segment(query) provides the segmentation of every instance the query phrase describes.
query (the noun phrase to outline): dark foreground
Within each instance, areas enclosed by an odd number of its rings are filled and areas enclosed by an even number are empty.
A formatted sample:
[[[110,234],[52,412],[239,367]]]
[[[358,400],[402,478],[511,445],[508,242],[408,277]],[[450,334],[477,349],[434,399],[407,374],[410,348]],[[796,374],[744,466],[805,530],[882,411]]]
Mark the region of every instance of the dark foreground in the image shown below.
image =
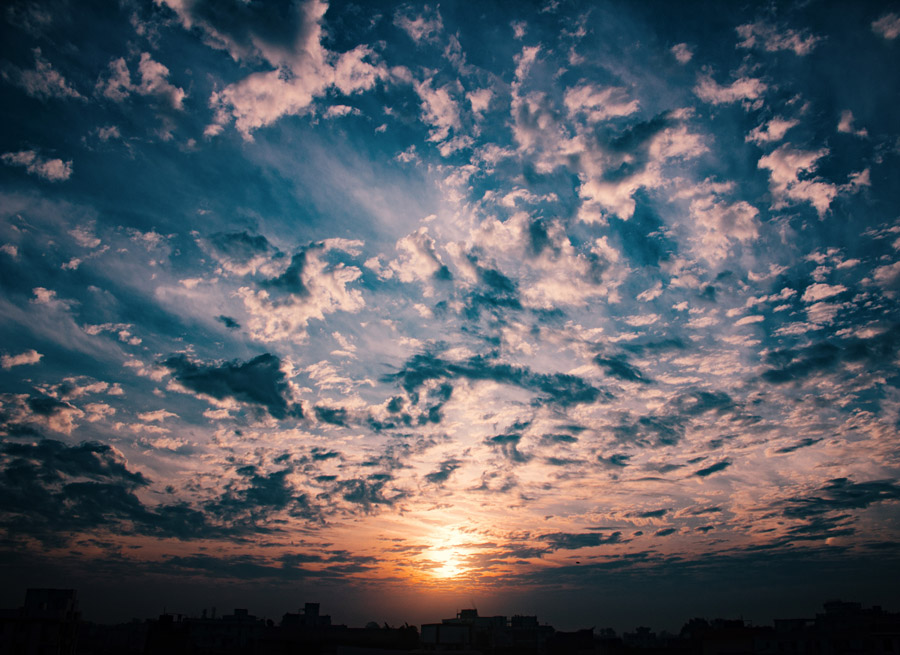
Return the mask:
[[[279,622],[254,617],[245,608],[220,616],[205,610],[198,616],[164,614],[156,618],[116,625],[104,625],[81,621],[74,589],[29,589],[23,607],[0,611],[0,655],[298,655],[302,654],[377,655],[426,653],[504,655],[559,655],[680,653],[685,655],[796,654],[835,655],[900,655],[900,613],[888,612],[878,607],[864,608],[858,603],[830,601],[812,618],[775,619],[771,626],[752,626],[740,620],[694,618],[685,623],[678,634],[655,633],[644,626],[618,636],[612,629],[563,632],[538,622],[536,616],[479,616],[476,609],[463,609],[453,618],[419,626],[393,627],[371,623],[361,628],[333,625],[330,616],[320,614],[318,603],[308,603],[296,613],[285,613]]]

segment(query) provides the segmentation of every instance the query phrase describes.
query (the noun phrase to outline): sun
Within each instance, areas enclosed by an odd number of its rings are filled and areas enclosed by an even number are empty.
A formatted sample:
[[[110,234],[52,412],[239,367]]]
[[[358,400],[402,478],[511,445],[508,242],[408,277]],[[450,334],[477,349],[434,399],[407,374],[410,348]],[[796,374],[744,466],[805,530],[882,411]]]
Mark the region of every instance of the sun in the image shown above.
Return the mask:
[[[458,577],[468,571],[465,560],[470,549],[466,547],[467,536],[451,528],[443,528],[435,537],[432,545],[424,554],[426,561],[430,566],[428,572],[430,576],[442,580],[447,580]]]
[[[462,562],[460,553],[457,549],[451,548],[433,550],[430,553],[430,561],[440,565],[431,570],[431,573],[434,577],[442,579],[448,579],[456,577],[466,570]]]

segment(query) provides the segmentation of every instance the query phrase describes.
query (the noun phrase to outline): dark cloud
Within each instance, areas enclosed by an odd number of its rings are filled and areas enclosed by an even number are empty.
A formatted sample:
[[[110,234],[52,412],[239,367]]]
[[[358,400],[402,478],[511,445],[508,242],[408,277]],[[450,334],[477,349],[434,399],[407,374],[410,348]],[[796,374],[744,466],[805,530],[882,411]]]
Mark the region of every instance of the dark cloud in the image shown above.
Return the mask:
[[[834,370],[841,364],[862,362],[876,369],[880,369],[893,360],[900,349],[900,325],[894,325],[891,329],[869,338],[854,338],[837,341],[822,341],[800,349],[785,349],[775,351],[769,354],[766,361],[770,368],[762,373],[762,379],[775,384],[780,384],[803,379],[816,373]]]
[[[479,317],[483,308],[491,311],[501,309],[511,309],[518,310],[522,308],[516,283],[497,269],[480,267],[477,263],[477,259],[470,255],[470,260],[476,266],[481,284],[473,291],[469,295],[465,312],[467,317],[474,320]]]
[[[177,381],[193,391],[220,399],[232,398],[241,402],[262,407],[274,418],[283,419],[289,416],[302,417],[302,409],[299,404],[290,404],[287,399],[288,388],[279,358],[267,352],[247,362],[234,361],[221,364],[209,364],[193,361],[183,354],[170,357],[163,362]]]
[[[670,510],[665,508],[661,509],[648,511],[628,514],[629,517],[644,518],[660,518],[666,515]]]
[[[679,442],[683,436],[684,432],[683,422],[680,417],[670,416],[644,416],[631,423],[623,423],[613,428],[613,433],[622,441],[643,446],[660,446],[671,445]]]
[[[426,481],[433,484],[441,484],[447,481],[452,473],[459,468],[460,464],[458,460],[450,458],[442,462],[438,470],[428,474],[425,477]]]
[[[838,478],[830,481],[820,489],[817,494],[788,501],[784,510],[784,516],[792,518],[809,518],[835,511],[841,511],[853,509],[863,509],[874,503],[900,499],[900,484],[892,480],[885,480],[862,482],[857,483],[847,478]]]
[[[720,416],[738,410],[730,395],[723,392],[710,392],[696,389],[692,389],[675,397],[654,413],[631,421],[625,420],[613,428],[613,433],[622,441],[646,447],[656,447],[676,444],[682,439],[689,424],[697,417],[709,412],[714,412]]]
[[[216,318],[219,321],[229,329],[238,329],[241,327],[240,323],[231,317],[224,315],[220,315]]]
[[[620,453],[616,453],[606,457],[598,456],[598,461],[609,466],[624,468],[628,465],[628,460],[631,459],[631,455]]]
[[[693,475],[701,477],[706,477],[715,473],[723,470],[731,466],[732,462],[727,459],[696,471],[695,471]]]
[[[0,450],[5,456],[29,465],[34,479],[46,482],[57,482],[66,476],[118,482],[129,488],[134,488],[147,485],[149,481],[139,472],[130,471],[127,467],[127,462],[111,446],[95,442],[84,442],[73,447],[54,440],[45,439],[37,443],[25,444],[10,442],[0,444]]]
[[[814,438],[808,437],[794,444],[775,450],[775,453],[781,454],[785,454],[793,452],[799,449],[811,446],[822,441],[822,438]]]
[[[790,541],[819,541],[841,536],[849,536],[855,534],[856,530],[848,524],[849,515],[846,514],[832,517],[819,516],[811,517],[801,524],[790,526],[786,533],[786,539]]]
[[[294,254],[287,269],[279,276],[269,280],[264,283],[265,287],[275,289],[301,297],[305,297],[309,295],[309,291],[302,280],[302,276],[306,263],[306,250]]]
[[[568,434],[560,433],[549,433],[541,436],[541,442],[546,444],[563,443],[575,443],[578,441],[577,437]]]
[[[522,437],[520,434],[510,433],[491,437],[486,440],[488,444],[502,453],[505,458],[514,463],[518,464],[525,463],[531,460],[532,455],[523,453],[518,450],[518,445]]]
[[[485,356],[475,356],[461,362],[445,360],[430,353],[423,353],[412,356],[397,373],[386,377],[384,381],[397,381],[413,398],[416,391],[429,380],[464,378],[472,380],[490,380],[526,389],[541,394],[545,401],[563,406],[585,403],[592,403],[607,397],[606,393],[592,386],[582,378],[573,375],[557,373],[551,374],[535,373],[528,368],[499,362]]]
[[[318,511],[311,506],[305,494],[297,493],[290,484],[288,477],[293,471],[288,468],[265,473],[258,470],[256,466],[249,465],[236,468],[238,479],[228,484],[222,495],[204,505],[204,511],[224,523],[242,531],[259,532],[267,532],[273,529],[266,524],[271,514],[287,510],[294,517],[317,519],[319,515]]]
[[[148,486],[150,481],[140,473],[129,469],[125,460],[108,445],[91,442],[70,446],[57,441],[45,440],[32,444],[3,443],[0,448],[3,458],[0,467],[0,522],[10,533],[19,537],[33,537],[48,544],[61,545],[78,533],[103,527],[115,528],[119,532],[173,537],[184,539],[225,534],[223,530],[209,524],[204,514],[182,503],[148,507],[134,494],[137,489]]]
[[[659,537],[668,536],[677,532],[676,528],[665,528],[657,531],[654,535]]]
[[[611,533],[607,538],[601,533],[592,532],[590,533],[550,533],[541,535],[540,539],[548,543],[553,550],[573,550],[603,545],[619,543],[623,534],[619,531]]]
[[[671,337],[655,341],[640,342],[625,344],[621,347],[628,351],[637,354],[642,354],[646,352],[662,352],[670,350],[683,350],[687,348],[687,344],[682,339],[675,337]]]
[[[696,416],[711,411],[715,411],[721,414],[734,408],[734,402],[728,394],[723,392],[709,392],[701,390],[692,390],[676,397],[670,405],[671,410],[687,416]]]
[[[597,355],[594,359],[595,363],[606,371],[608,375],[628,381],[640,382],[645,384],[651,382],[638,368],[628,363],[624,356],[618,356],[608,357],[601,355]]]
[[[210,249],[215,256],[221,260],[238,264],[245,265],[258,256],[268,254],[272,249],[266,238],[261,235],[252,235],[245,231],[240,232],[218,233],[211,235],[208,240]]]
[[[327,423],[340,426],[347,426],[347,411],[343,408],[332,408],[318,405],[314,407],[314,412],[318,420]]]
[[[365,479],[353,479],[337,481],[335,485],[336,492],[347,502],[360,506],[368,511],[378,505],[391,505],[403,496],[399,493],[390,497],[386,497],[386,486],[392,477],[386,474],[375,474]]]
[[[35,414],[42,416],[51,416],[59,413],[64,410],[75,409],[72,405],[47,396],[31,396],[26,401],[28,408]]]

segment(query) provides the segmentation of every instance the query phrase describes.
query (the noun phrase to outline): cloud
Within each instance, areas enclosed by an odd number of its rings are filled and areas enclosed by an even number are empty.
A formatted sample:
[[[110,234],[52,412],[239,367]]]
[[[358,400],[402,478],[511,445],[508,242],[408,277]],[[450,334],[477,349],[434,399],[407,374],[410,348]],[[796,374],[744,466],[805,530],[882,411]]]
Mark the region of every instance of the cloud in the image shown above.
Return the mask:
[[[727,468],[732,464],[730,460],[723,460],[707,467],[695,471],[694,476],[707,477],[717,472],[719,472]]]
[[[500,452],[506,459],[515,464],[519,464],[526,463],[531,460],[532,455],[523,453],[518,450],[518,445],[521,440],[522,435],[514,433],[495,435],[487,439],[486,443]]]
[[[588,122],[599,122],[611,118],[627,116],[637,112],[639,108],[639,103],[637,99],[629,98],[625,89],[620,87],[609,87],[603,88],[593,85],[587,84],[569,89],[565,92],[564,103],[570,116],[582,115]]]
[[[35,61],[35,69],[22,70],[14,66],[7,66],[2,72],[3,78],[23,88],[28,95],[39,99],[60,98],[84,99],[82,95],[66,81],[64,77],[52,67],[51,63],[42,56],[41,48],[34,48],[33,52]]]
[[[64,161],[60,159],[48,159],[41,157],[35,150],[4,153],[0,158],[6,165],[25,167],[27,173],[32,174],[52,182],[64,181],[69,179],[73,172],[72,160]]]
[[[201,244],[207,252],[212,255],[224,270],[235,275],[241,275],[254,274],[268,264],[272,255],[275,250],[264,236],[251,234],[246,231],[240,232],[214,233],[207,239],[201,240]]]
[[[872,22],[871,26],[873,31],[887,40],[894,40],[900,33],[900,15],[893,13],[887,13],[876,20]]]
[[[394,17],[394,25],[402,29],[418,44],[425,42],[435,42],[443,30],[443,22],[438,9],[425,5],[422,14],[412,14],[413,6],[406,6],[397,11]]]
[[[429,380],[462,378],[475,381],[486,380],[523,388],[538,394],[547,402],[565,406],[587,403],[593,403],[605,398],[604,392],[577,376],[559,373],[536,373],[527,368],[496,361],[478,355],[461,361],[446,360],[429,353],[421,353],[410,358],[397,373],[387,376],[385,381],[397,381],[408,393],[413,393]]]
[[[841,363],[863,363],[871,370],[878,370],[890,364],[900,348],[900,327],[894,326],[887,331],[865,338],[856,337],[832,341],[820,341],[800,349],[787,349],[773,351],[766,356],[766,363],[771,367],[762,373],[762,378],[770,383],[781,384],[793,381],[800,381],[809,376],[822,372],[835,371]]]
[[[290,508],[279,496],[279,472],[265,476],[252,471],[246,473],[250,483],[240,487],[229,485],[223,495],[206,503],[202,511],[182,502],[148,506],[141,501],[136,492],[150,487],[150,481],[141,472],[132,470],[123,455],[111,446],[94,442],[85,442],[70,446],[54,440],[43,439],[34,443],[25,444],[0,442],[0,523],[16,539],[36,538],[48,546],[61,547],[83,533],[96,534],[98,529],[110,529],[121,535],[137,534],[184,539],[206,539],[247,532],[250,526],[256,533],[265,529],[254,524],[274,509]]]
[[[737,33],[744,40],[737,44],[737,47],[746,49],[757,48],[768,52],[791,51],[800,56],[804,56],[810,53],[823,38],[808,34],[804,34],[791,29],[780,30],[774,26],[761,21],[740,25],[736,29]]]
[[[680,64],[687,64],[693,57],[693,50],[687,43],[679,43],[671,47],[670,51]]]
[[[41,360],[42,356],[43,355],[32,349],[19,354],[11,356],[12,355],[3,355],[0,359],[0,364],[2,368],[7,370],[16,366],[35,364]]]
[[[400,281],[407,282],[422,281],[430,284],[437,280],[452,280],[452,275],[436,251],[434,238],[428,233],[428,228],[424,226],[397,241],[396,248],[400,256],[388,264],[389,270],[386,276],[391,277],[394,273]]]
[[[710,73],[704,73],[698,77],[698,81],[694,88],[694,93],[701,99],[714,105],[735,103],[740,101],[749,106],[755,106],[755,101],[759,101],[769,87],[760,79],[747,77],[741,77],[727,86],[722,86],[715,82]]]
[[[307,340],[306,328],[311,319],[323,320],[325,315],[340,311],[357,312],[365,306],[362,292],[349,286],[363,274],[358,268],[341,262],[331,263],[325,257],[330,251],[357,253],[362,242],[342,239],[331,239],[311,244],[293,256],[289,265],[282,273],[262,283],[263,290],[255,290],[249,286],[241,287],[237,292],[250,316],[246,325],[251,337],[262,342],[286,340],[301,343]]]
[[[429,474],[425,475],[425,480],[430,483],[440,485],[447,481],[454,471],[455,471],[460,467],[461,463],[458,459],[450,458],[441,462],[439,469]]]
[[[541,540],[549,544],[551,550],[575,550],[619,543],[622,541],[622,533],[618,530],[606,536],[599,532],[581,533],[563,533],[561,532],[544,534],[540,536]]]
[[[806,288],[802,298],[803,302],[811,303],[826,299],[847,291],[846,287],[842,285],[830,285],[822,283],[815,283]]]
[[[864,482],[855,482],[848,478],[837,478],[830,481],[819,489],[816,494],[790,500],[785,503],[784,516],[791,518],[807,518],[819,516],[834,511],[844,511],[854,509],[864,509],[875,503],[900,500],[900,486],[893,480],[875,480]]]
[[[795,119],[786,119],[779,117],[775,117],[765,124],[756,127],[748,134],[745,140],[751,142],[761,145],[781,140],[790,129],[798,125],[799,121]]]
[[[842,133],[853,134],[861,138],[865,138],[869,135],[865,128],[855,129],[853,124],[854,122],[854,117],[851,110],[844,110],[841,115],[841,117],[837,127],[838,132]]]
[[[231,317],[224,315],[220,315],[215,318],[227,328],[230,329],[238,329],[241,327],[240,323]]]
[[[177,0],[160,0],[175,12],[184,28],[200,30],[209,46],[227,51],[235,60],[250,64],[264,62],[269,70],[258,70],[210,95],[210,105],[215,111],[213,123],[206,128],[206,136],[218,135],[231,121],[246,140],[252,140],[253,131],[272,124],[284,116],[301,114],[309,110],[315,100],[334,90],[347,95],[371,89],[379,81],[388,77],[387,69],[381,63],[370,63],[376,54],[368,47],[360,46],[343,53],[332,52],[322,45],[323,32],[322,21],[328,7],[327,3],[317,0],[296,3],[287,11],[265,3],[231,3],[233,13],[218,10],[217,3],[203,0],[188,3]]]
[[[774,197],[773,209],[780,209],[792,202],[809,202],[816,210],[820,218],[824,216],[838,192],[837,186],[825,181],[819,177],[809,177],[815,171],[821,158],[829,154],[827,147],[816,151],[806,151],[793,148],[790,144],[785,144],[759,159],[758,167],[768,169],[770,173],[770,190]]]
[[[185,388],[202,395],[221,400],[232,398],[242,403],[263,408],[275,419],[284,419],[290,416],[302,417],[301,405],[289,403],[287,382],[281,367],[281,359],[267,352],[246,362],[234,361],[221,364],[208,364],[191,360],[186,355],[175,355],[165,360],[162,365],[169,369],[174,379]]]
[[[874,281],[879,285],[887,296],[893,298],[897,296],[900,291],[900,261],[877,267],[872,272]]]
[[[442,142],[449,138],[451,132],[458,132],[461,128],[461,124],[458,103],[450,96],[450,85],[436,88],[432,86],[432,77],[419,82],[414,82],[414,88],[421,101],[422,121],[432,127],[427,140],[435,142]]]
[[[174,109],[179,110],[183,109],[183,102],[186,95],[183,89],[174,86],[168,81],[169,69],[162,64],[152,59],[151,53],[145,52],[140,55],[137,71],[140,77],[140,81],[137,85],[132,83],[128,66],[124,58],[113,59],[109,64],[109,72],[106,78],[99,81],[97,87],[101,94],[107,98],[116,102],[122,102],[132,93],[144,96],[153,96],[166,101]]]
[[[730,203],[716,200],[714,195],[693,199],[690,206],[690,215],[697,235],[695,239],[699,253],[710,262],[723,260],[728,256],[733,243],[751,243],[758,237],[759,229],[758,210],[745,201]]]
[[[602,355],[597,355],[594,359],[595,363],[606,371],[608,375],[619,378],[626,381],[640,382],[646,384],[651,382],[638,368],[628,363],[624,356],[607,357]]]

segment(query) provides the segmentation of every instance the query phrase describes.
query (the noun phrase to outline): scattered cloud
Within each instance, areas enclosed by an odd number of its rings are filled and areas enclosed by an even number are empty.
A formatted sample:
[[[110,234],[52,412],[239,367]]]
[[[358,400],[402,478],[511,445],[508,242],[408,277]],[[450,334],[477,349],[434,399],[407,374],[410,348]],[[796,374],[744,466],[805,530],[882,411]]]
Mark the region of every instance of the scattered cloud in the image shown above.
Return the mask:
[[[27,173],[40,177],[51,182],[67,181],[73,173],[73,164],[71,160],[65,161],[58,158],[50,159],[42,157],[35,149],[16,152],[8,152],[0,155],[0,159],[5,165],[24,167]]]

